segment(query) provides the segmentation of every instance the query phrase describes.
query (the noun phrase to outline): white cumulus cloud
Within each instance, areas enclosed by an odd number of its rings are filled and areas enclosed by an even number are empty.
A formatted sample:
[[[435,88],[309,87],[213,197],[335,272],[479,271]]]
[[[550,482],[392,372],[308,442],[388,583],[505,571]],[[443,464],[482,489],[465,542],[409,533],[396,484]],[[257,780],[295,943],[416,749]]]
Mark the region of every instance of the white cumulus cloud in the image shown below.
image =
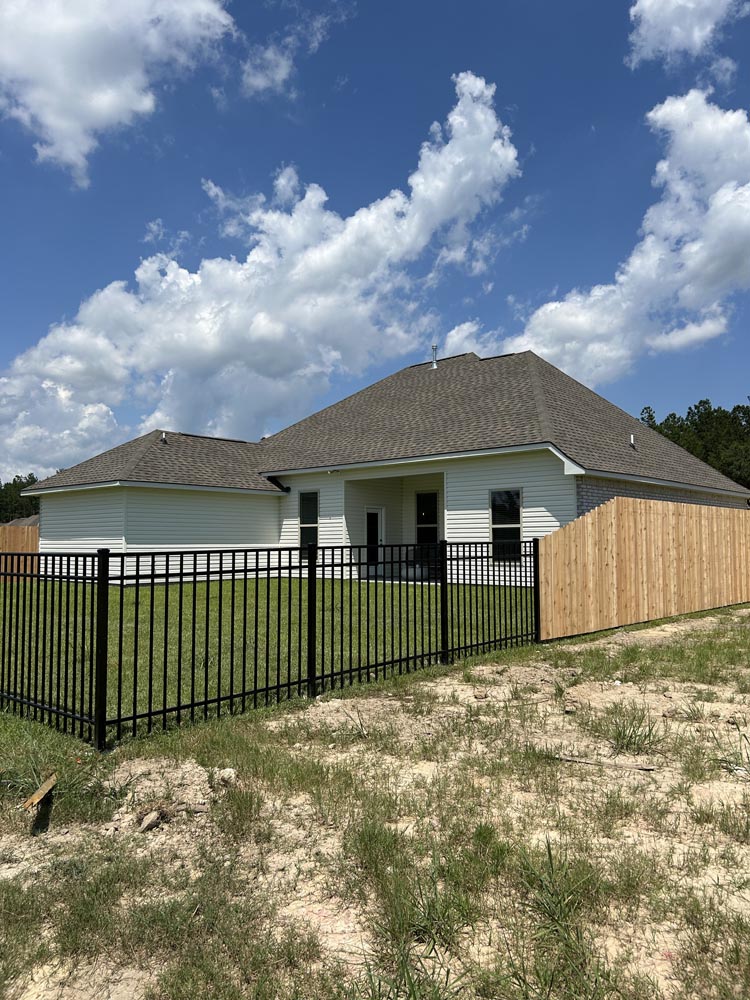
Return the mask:
[[[4,451],[0,475],[33,465],[41,472],[72,463],[136,431],[157,426],[251,438],[304,414],[334,372],[362,372],[372,361],[402,355],[429,341],[435,322],[414,279],[414,263],[428,269],[445,244],[454,244],[456,231],[472,239],[472,223],[482,210],[498,201],[506,184],[519,173],[517,151],[493,107],[494,86],[466,71],[455,78],[457,100],[444,125],[423,145],[406,191],[396,189],[345,218],[327,207],[327,193],[315,183],[302,187],[292,166],[278,172],[271,201],[258,194],[236,199],[208,180],[203,185],[235,234],[243,234],[250,245],[246,258],[207,258],[192,272],[166,254],[154,254],[140,263],[132,286],[117,280],[84,300],[73,322],[56,325],[37,344],[16,358],[0,384],[0,426]]]
[[[669,98],[647,115],[649,126],[665,141],[665,156],[657,165],[652,183],[662,194],[644,215],[641,238],[626,261],[620,265],[613,281],[584,290],[574,289],[562,298],[544,304],[531,315],[522,334],[504,341],[505,350],[533,349],[566,370],[592,384],[611,381],[628,372],[637,356],[648,350],[677,350],[715,338],[725,332],[732,294],[750,288],[750,123],[744,110],[725,110],[710,101],[704,92],[695,89],[682,96]]]
[[[745,0],[638,0],[630,7],[630,17],[635,27],[630,37],[631,51],[628,62],[634,67],[644,60],[663,59],[668,62],[682,56],[695,58],[711,50],[722,27],[735,19],[748,13],[750,6]],[[717,65],[717,72],[727,74],[728,62]]]
[[[0,5],[0,113],[16,120],[36,137],[35,149],[39,160],[49,160],[69,169],[80,186],[88,184],[88,160],[104,131],[133,124],[139,117],[151,114],[156,106],[155,84],[162,74],[190,70],[235,24],[220,0],[74,0],[4,0]]]

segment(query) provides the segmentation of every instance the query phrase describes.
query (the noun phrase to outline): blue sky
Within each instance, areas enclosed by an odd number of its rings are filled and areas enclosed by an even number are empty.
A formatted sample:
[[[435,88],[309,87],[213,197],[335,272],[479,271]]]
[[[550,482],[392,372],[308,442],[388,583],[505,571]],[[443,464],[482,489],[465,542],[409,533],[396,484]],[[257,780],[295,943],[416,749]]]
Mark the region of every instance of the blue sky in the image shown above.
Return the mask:
[[[225,3],[215,0],[21,0],[0,10],[0,196],[2,200],[0,474],[54,471],[155,426],[255,439],[406,364],[424,360],[433,341],[447,354],[473,348],[486,355],[531,347],[636,415],[648,403],[661,415],[706,397],[730,407],[749,393],[750,183],[750,16],[737,0],[592,0],[563,4],[540,0]]]

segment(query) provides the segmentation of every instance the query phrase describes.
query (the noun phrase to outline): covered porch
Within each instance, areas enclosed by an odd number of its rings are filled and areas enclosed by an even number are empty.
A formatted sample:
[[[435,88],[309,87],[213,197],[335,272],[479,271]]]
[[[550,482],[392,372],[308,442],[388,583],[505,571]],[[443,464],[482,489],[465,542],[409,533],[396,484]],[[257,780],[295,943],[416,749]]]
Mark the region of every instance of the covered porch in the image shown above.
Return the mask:
[[[344,481],[344,534],[349,545],[363,547],[362,559],[379,575],[389,575],[389,562],[401,563],[401,573],[405,561],[415,577],[432,577],[436,571],[437,544],[444,536],[444,476],[443,471],[429,474],[403,476],[397,475],[351,479]]]
[[[444,537],[444,473],[406,476],[392,475],[369,478],[347,479],[344,483],[344,513],[346,542],[351,545],[435,544]]]

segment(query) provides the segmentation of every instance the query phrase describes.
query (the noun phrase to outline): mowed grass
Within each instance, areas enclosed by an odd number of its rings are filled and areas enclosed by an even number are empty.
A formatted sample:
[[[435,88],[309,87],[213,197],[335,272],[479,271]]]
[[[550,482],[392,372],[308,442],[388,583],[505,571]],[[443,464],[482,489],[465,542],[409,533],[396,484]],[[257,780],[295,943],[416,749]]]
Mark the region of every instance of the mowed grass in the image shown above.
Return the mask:
[[[438,666],[325,697],[313,706],[286,704],[126,742],[101,756],[77,741],[4,714],[0,719],[0,996],[22,997],[33,973],[53,996],[65,985],[70,994],[88,1000],[130,977],[133,1000],[181,1000],[203,995],[228,1000],[717,1000],[750,996],[750,756],[748,749],[750,634],[746,618],[724,611],[710,629],[683,633],[662,644],[622,646],[562,644],[507,651],[450,668]],[[51,769],[59,778],[46,832],[36,831],[17,805]],[[192,793],[204,812],[179,812],[190,768],[205,776],[206,784]],[[159,809],[163,822],[154,832],[138,833],[140,818],[148,809]],[[151,767],[149,792],[126,774]],[[229,785],[219,776],[232,767]]]
[[[133,587],[109,587],[108,719],[125,721],[117,733],[217,714],[232,713],[308,693],[308,582],[303,579],[270,576],[261,578]],[[315,686],[318,692],[413,670],[440,658],[440,588],[432,583],[381,580],[353,582],[343,579],[317,580]],[[95,590],[91,585],[29,584],[0,593],[1,648],[6,652],[0,687],[40,703],[59,704],[90,718],[93,703]],[[530,588],[451,584],[448,597],[448,647],[458,655],[526,642],[533,634],[533,595]]]

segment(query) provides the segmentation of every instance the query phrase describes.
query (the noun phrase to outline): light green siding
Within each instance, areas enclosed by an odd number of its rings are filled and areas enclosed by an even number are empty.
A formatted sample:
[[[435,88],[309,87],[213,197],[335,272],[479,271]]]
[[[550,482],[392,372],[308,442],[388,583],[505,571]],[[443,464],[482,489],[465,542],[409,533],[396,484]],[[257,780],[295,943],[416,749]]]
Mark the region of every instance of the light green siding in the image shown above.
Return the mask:
[[[112,487],[103,489],[72,491],[50,494],[40,498],[39,552],[51,552],[60,551],[93,552],[100,548],[109,548],[113,551],[122,551],[124,535],[124,489]]]
[[[131,552],[159,549],[172,550],[195,548],[243,548],[273,546],[278,544],[280,516],[278,495],[267,495],[134,487],[126,489],[125,508],[125,533],[127,550]]]
[[[540,451],[476,458],[458,459],[446,464],[446,536],[449,541],[490,541],[490,491],[498,489],[520,489],[522,493],[522,538],[527,539],[546,535],[576,518],[576,490],[574,476],[565,476],[562,461],[549,451]]]

